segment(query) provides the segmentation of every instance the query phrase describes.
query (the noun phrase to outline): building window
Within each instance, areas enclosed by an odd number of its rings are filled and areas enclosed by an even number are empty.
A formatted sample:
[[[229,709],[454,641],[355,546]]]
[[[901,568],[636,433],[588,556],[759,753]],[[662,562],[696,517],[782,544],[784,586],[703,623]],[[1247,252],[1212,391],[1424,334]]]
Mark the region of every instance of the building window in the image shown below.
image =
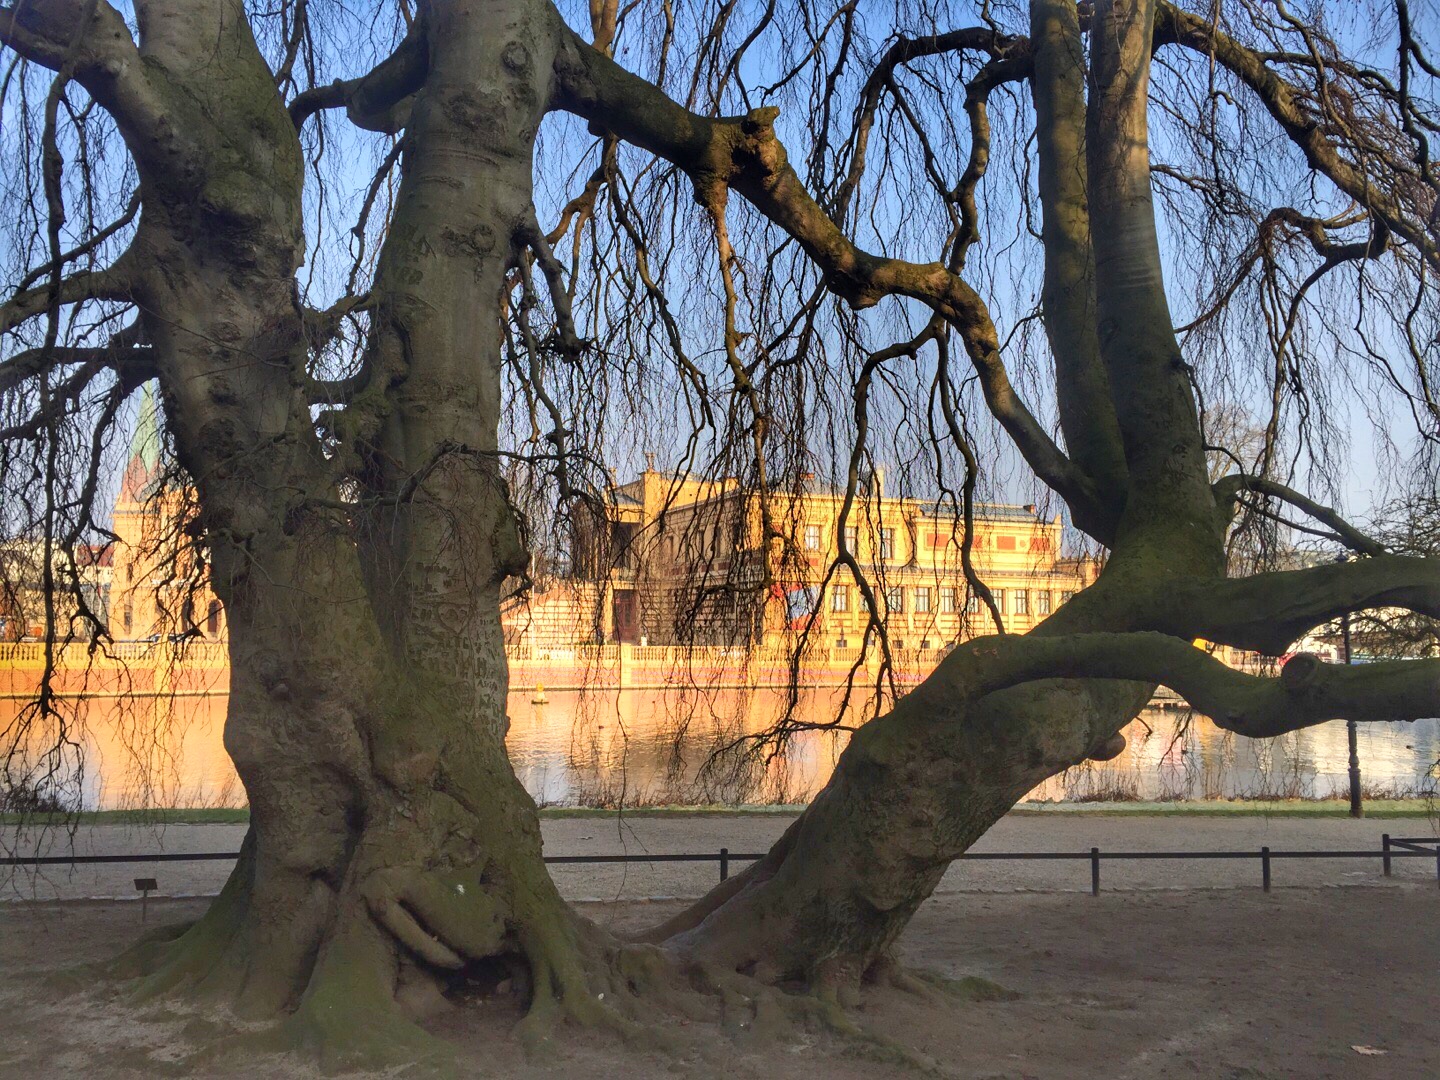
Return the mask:
[[[837,585],[832,587],[832,603],[831,607],[834,612],[849,612],[849,586],[845,585]]]
[[[1029,594],[1027,590],[1020,589],[1014,591],[1014,613],[1021,615],[1029,614]]]
[[[124,606],[122,623],[124,631],[128,633],[132,631],[133,623],[133,609],[131,604],[127,602]]]
[[[956,610],[956,590],[952,587],[941,587],[939,593],[939,601],[941,613],[948,614],[953,614]]]
[[[895,587],[886,590],[886,603],[887,613],[903,613],[904,609],[904,591],[902,587]]]
[[[914,611],[917,613],[929,613],[931,609],[931,591],[929,587],[916,587],[914,590]]]
[[[1062,604],[1070,601],[1075,596],[1075,592],[1071,590],[1063,590],[1060,595],[1060,601]]]
[[[927,650],[931,648],[931,643],[929,639],[922,639],[920,643],[920,649]]]
[[[980,601],[978,595],[972,592],[967,595],[965,609],[968,614],[978,614],[980,609]]]
[[[894,532],[893,528],[880,528],[880,548],[879,557],[883,560],[889,560],[894,558]]]
[[[858,551],[858,527],[853,525],[847,525],[844,529],[844,542],[847,552],[853,555]]]
[[[804,528],[803,541],[805,549],[811,551],[816,551],[820,550],[821,542],[821,529],[819,525],[806,525]]]
[[[1049,615],[1051,611],[1052,598],[1049,590],[1042,590],[1037,593],[1037,613],[1041,615]]]
[[[213,637],[219,634],[220,627],[221,605],[220,601],[217,599],[210,601],[208,608],[206,629],[208,634]]]
[[[837,639],[836,640],[835,647],[841,649],[848,648],[848,640],[842,637]]]
[[[1004,589],[994,589],[992,593],[996,608],[1001,615],[1006,614],[1006,594]]]

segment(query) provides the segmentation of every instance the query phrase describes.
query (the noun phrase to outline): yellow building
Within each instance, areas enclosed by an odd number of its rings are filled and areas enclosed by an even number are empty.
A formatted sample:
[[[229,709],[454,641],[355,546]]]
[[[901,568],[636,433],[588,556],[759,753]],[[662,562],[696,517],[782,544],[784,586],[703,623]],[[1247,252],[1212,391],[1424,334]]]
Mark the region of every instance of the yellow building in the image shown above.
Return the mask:
[[[867,497],[855,501],[842,527],[843,493],[817,490],[771,497],[763,511],[758,498],[732,480],[701,481],[648,470],[610,493],[609,563],[600,629],[605,641],[657,644],[764,645],[791,639],[807,630],[814,644],[840,648],[859,646],[869,617],[862,583],[871,592],[894,648],[933,649],[994,629],[992,617],[967,585],[961,564],[962,528],[951,503],[885,495],[881,476]],[[1062,519],[1043,519],[1033,506],[986,504],[976,507],[972,564],[994,595],[1008,631],[1026,632],[1095,578],[1097,560],[1061,557]],[[842,543],[856,566],[836,565]]]

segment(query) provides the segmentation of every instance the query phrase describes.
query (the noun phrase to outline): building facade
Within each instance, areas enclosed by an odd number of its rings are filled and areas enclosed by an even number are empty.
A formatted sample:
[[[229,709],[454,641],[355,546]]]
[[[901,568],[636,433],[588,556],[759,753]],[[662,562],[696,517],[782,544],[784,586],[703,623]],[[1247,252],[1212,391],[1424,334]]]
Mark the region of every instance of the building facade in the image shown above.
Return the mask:
[[[992,615],[967,583],[960,557],[964,531],[952,504],[884,494],[883,478],[842,517],[844,493],[816,490],[771,497],[766,504],[732,480],[701,481],[650,470],[610,492],[607,552],[577,558],[577,566],[598,567],[583,591],[596,616],[586,621],[566,616],[577,643],[680,644],[757,647],[792,642],[803,634],[811,645],[842,649],[860,646],[870,621],[871,599],[894,649],[937,649],[995,629]],[[1091,582],[1099,571],[1098,560],[1062,556],[1062,519],[1041,517],[1033,506],[987,504],[976,507],[971,560],[978,575],[991,590],[1007,632],[1026,632]],[[530,608],[531,638],[512,636],[513,642],[555,640],[565,629],[543,625],[544,595]],[[578,583],[557,583],[554,589],[578,592]]]

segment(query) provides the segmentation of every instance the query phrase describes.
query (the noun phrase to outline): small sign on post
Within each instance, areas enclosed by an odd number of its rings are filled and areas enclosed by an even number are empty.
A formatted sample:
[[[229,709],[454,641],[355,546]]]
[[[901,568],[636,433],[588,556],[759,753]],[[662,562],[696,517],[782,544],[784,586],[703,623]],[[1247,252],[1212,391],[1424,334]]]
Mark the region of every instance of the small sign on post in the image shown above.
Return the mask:
[[[142,924],[146,921],[148,910],[148,892],[158,889],[157,879],[153,878],[135,878],[134,883],[136,890],[142,892]]]

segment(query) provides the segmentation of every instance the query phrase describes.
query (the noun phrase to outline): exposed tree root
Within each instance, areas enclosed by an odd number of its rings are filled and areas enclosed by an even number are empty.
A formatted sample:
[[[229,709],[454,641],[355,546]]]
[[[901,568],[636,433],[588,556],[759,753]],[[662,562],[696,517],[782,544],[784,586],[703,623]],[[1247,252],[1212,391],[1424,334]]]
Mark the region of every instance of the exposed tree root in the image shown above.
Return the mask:
[[[221,974],[227,953],[239,932],[247,908],[253,876],[254,848],[252,835],[247,835],[236,867],[219,895],[200,919],[186,926],[162,928],[147,935],[110,964],[107,974],[118,979],[134,980],[131,999],[139,1002],[153,999],[184,988],[189,996],[204,995],[206,986],[217,993],[223,981]],[[239,973],[232,970],[229,974],[234,980]]]
[[[865,982],[871,985],[887,986],[932,1002],[1012,1001],[1021,997],[1018,993],[990,980],[977,976],[966,976],[956,979],[923,969],[910,969],[903,966],[892,955],[886,955],[875,962],[866,973]]]
[[[340,910],[297,1007],[275,1025],[223,1024],[231,1032],[186,1063],[194,1068],[260,1053],[298,1055],[330,1074],[355,1069],[399,1069],[406,1075],[445,1077],[467,1074],[471,1063],[459,1057],[456,1046],[432,1030],[438,1014],[451,1024],[475,996],[515,998],[524,1012],[512,1033],[528,1055],[544,1059],[558,1052],[560,1032],[579,1029],[610,1035],[637,1050],[682,1055],[708,1052],[706,1034],[718,1029],[743,1042],[787,1042],[806,1031],[832,1037],[846,1053],[927,1075],[946,1075],[941,1064],[866,1027],[863,1008],[865,988],[894,987],[939,1006],[1016,996],[980,978],[953,979],[905,969],[888,956],[865,968],[837,960],[819,966],[806,982],[786,981],[763,965],[706,957],[675,944],[625,943],[564,907],[557,917],[539,917],[536,909],[495,917],[496,900],[481,888],[446,894],[444,874],[425,883],[394,873],[355,893],[350,908]],[[137,976],[137,998],[183,989],[188,1002],[195,987],[214,987],[220,978],[205,959],[232,973],[216,919],[179,933],[161,931],[115,966],[115,974]]]
[[[433,1035],[405,1013],[396,1000],[399,966],[395,947],[378,926],[363,918],[347,919],[323,949],[300,1007],[262,1040],[262,1044],[278,1050],[297,1052],[317,1062],[324,1071],[410,1065],[428,1073],[445,1074],[456,1069],[453,1046]]]
[[[680,1053],[704,1048],[696,1037],[716,1023],[734,1038],[784,1041],[802,1029],[831,1035],[856,1054],[932,1074],[936,1063],[865,1028],[858,1010],[864,985],[896,987],[936,1003],[1004,998],[1006,991],[980,979],[953,980],[904,970],[887,956],[867,967],[856,957],[832,957],[800,979],[767,962],[751,941],[736,937],[728,950],[684,932],[663,941],[621,941],[563,905],[543,869],[523,859],[491,867],[469,847],[440,864],[387,863],[358,851],[322,945],[307,961],[304,991],[288,1000],[279,1022],[252,1027],[236,1004],[256,977],[244,929],[252,906],[253,856],[249,853],[204,918],[187,928],[158,931],[112,965],[111,974],[131,981],[134,1001],[181,993],[187,1003],[222,1007],[239,1021],[239,1032],[211,1046],[205,1060],[255,1053],[299,1054],[329,1072],[360,1068],[400,1068],[438,1077],[465,1072],[454,1046],[430,1030],[436,1016],[462,1008],[467,997],[509,993],[524,1006],[512,1033],[528,1054],[543,1057],[555,1052],[557,1033],[566,1028],[602,1032],[638,1049]],[[385,850],[408,850],[405,842],[370,835]]]

